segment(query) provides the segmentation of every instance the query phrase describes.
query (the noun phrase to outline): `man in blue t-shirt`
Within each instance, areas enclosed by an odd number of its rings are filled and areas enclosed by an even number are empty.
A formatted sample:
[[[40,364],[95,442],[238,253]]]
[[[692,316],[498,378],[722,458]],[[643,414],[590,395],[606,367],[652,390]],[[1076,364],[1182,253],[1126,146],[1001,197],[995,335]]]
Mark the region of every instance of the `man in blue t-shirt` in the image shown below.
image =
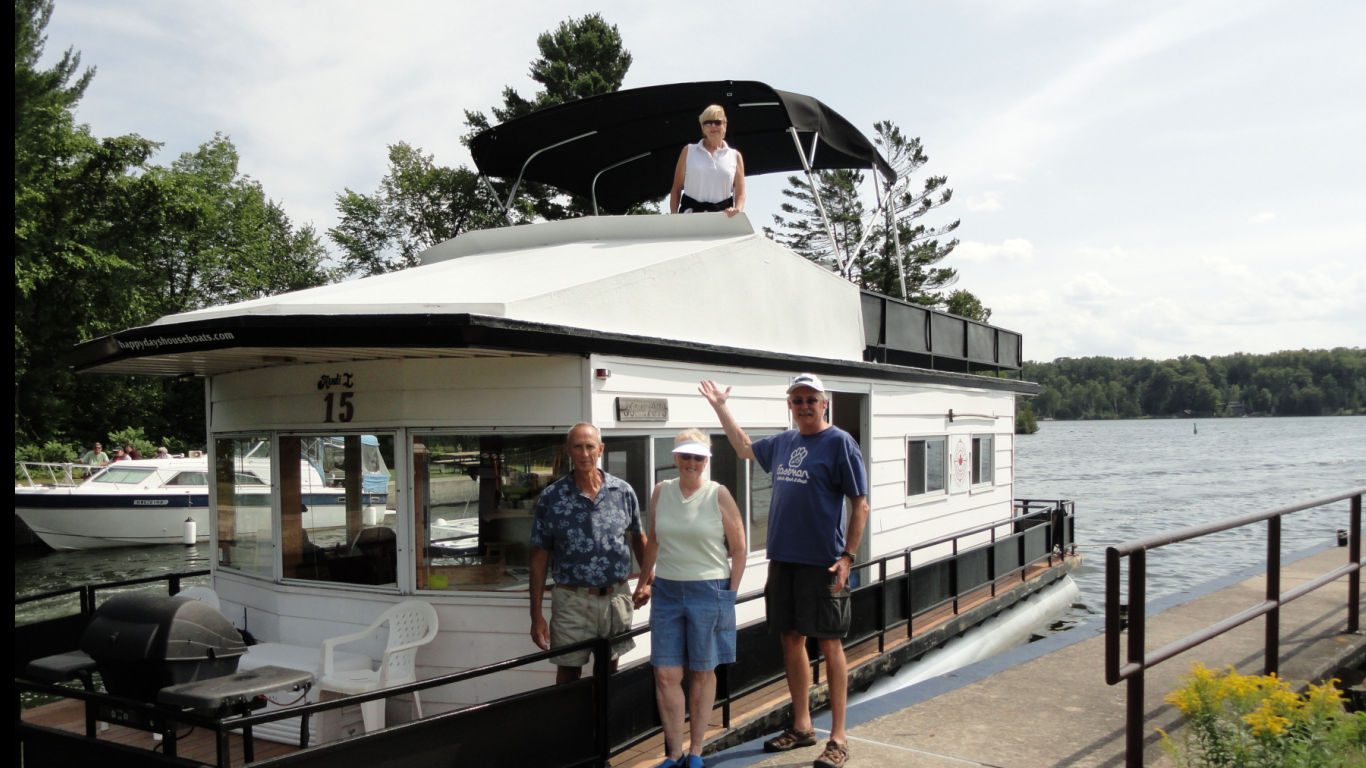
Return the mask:
[[[731,390],[712,381],[702,381],[699,390],[716,411],[730,443],[739,457],[756,460],[772,477],[767,546],[770,563],[765,593],[768,626],[780,635],[793,711],[792,725],[778,736],[765,742],[765,751],[783,751],[817,744],[809,708],[810,668],[805,639],[814,636],[827,662],[832,725],[830,739],[815,768],[841,768],[849,757],[845,724],[848,676],[842,641],[850,626],[848,578],[868,517],[867,476],[859,447],[849,434],[827,421],[828,401],[822,381],[814,374],[800,374],[788,386],[788,406],[795,428],[752,442],[725,405]],[[845,513],[846,498],[850,502],[846,526]]]

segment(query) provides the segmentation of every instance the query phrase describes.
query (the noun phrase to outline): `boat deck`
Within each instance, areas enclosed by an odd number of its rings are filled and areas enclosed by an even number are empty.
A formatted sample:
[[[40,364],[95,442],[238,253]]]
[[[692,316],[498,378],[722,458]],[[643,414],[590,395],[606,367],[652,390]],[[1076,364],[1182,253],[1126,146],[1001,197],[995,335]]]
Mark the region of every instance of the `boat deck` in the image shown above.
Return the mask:
[[[879,675],[878,662],[915,641],[922,640],[949,625],[955,618],[987,604],[993,599],[993,586],[985,586],[960,598],[956,614],[952,605],[945,605],[916,617],[913,637],[908,638],[903,629],[892,632],[885,637],[883,653],[879,653],[876,637],[853,646],[847,652],[853,690],[861,689]],[[731,728],[723,728],[721,708],[715,709],[708,729],[708,753],[733,746],[769,729],[775,719],[788,719],[787,685],[779,681],[731,702]],[[85,733],[84,706],[79,700],[63,700],[22,711],[21,716],[24,722],[73,733]],[[177,756],[214,766],[218,759],[214,733],[203,729],[188,729],[177,738]],[[612,765],[627,768],[654,766],[660,761],[663,750],[661,734],[613,756]],[[135,748],[160,751],[163,745],[149,732],[117,725],[105,725],[96,738]],[[1077,563],[1074,559],[1053,566],[1038,564],[1028,568],[1022,580],[1019,574],[997,580],[995,591],[1000,594],[1023,586],[1040,585],[1045,574],[1061,575]],[[255,761],[296,752],[298,747],[257,738],[254,742]],[[229,734],[231,766],[246,766],[241,735]],[[814,693],[818,702],[824,702],[824,687],[818,685]],[[817,663],[817,681],[824,678],[823,664]]]

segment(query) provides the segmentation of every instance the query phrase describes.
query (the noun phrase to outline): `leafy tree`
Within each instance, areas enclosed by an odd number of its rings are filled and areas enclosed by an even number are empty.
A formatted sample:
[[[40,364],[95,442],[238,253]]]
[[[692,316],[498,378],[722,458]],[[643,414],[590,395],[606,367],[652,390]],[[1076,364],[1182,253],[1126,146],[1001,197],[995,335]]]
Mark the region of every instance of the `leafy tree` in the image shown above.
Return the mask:
[[[322,266],[325,253],[310,227],[295,229],[278,205],[268,201],[258,183],[238,174],[236,149],[221,135],[165,168],[150,163],[159,144],[136,135],[100,139],[74,120],[73,111],[92,79],[93,69],[80,70],[78,54],[69,49],[52,69],[37,70],[53,3],[25,0],[16,3],[15,260],[15,443],[85,441],[116,424],[137,425],[152,434],[180,436],[197,444],[203,440],[202,386],[196,382],[129,377],[77,377],[66,366],[65,354],[80,342],[151,321],[161,315],[318,284],[331,277]]]
[[[343,270],[354,275],[371,275],[418,265],[418,255],[424,250],[467,231],[497,226],[503,219],[498,203],[479,180],[477,173],[465,167],[451,168],[436,165],[432,156],[401,141],[389,147],[389,170],[374,195],[365,195],[348,189],[336,199],[341,221],[327,233],[342,250]]]
[[[562,21],[555,30],[543,33],[536,38],[540,56],[530,63],[529,77],[543,88],[527,99],[511,86],[503,88],[503,104],[490,110],[499,124],[543,108],[579,99],[614,92],[620,89],[633,60],[616,26],[608,23],[599,13],[592,13],[581,18]],[[526,183],[518,194],[528,207],[526,211],[548,221],[586,215],[591,212],[591,201],[579,196],[566,196],[542,184]],[[493,124],[483,112],[466,110],[467,133],[463,139],[467,142]],[[631,212],[657,212],[656,206],[639,206]]]
[[[948,312],[983,322],[988,322],[992,313],[990,309],[984,306],[978,298],[969,291],[963,289],[959,289],[952,292],[945,303],[946,308]]]
[[[917,188],[914,177],[929,160],[918,137],[907,137],[893,122],[883,120],[874,125],[874,141],[898,175],[897,182],[888,193],[888,221],[872,221],[862,193],[864,175],[861,171],[835,170],[816,172],[815,182],[833,229],[834,241],[827,232],[816,199],[804,177],[791,176],[782,194],[787,198],[768,233],[776,241],[838,273],[866,289],[930,306],[947,306],[953,298],[952,312],[984,320],[991,314],[972,293],[960,290],[955,298],[942,293],[959,279],[955,269],[940,265],[959,243],[956,239],[945,240],[960,224],[959,219],[938,226],[925,223],[924,216],[949,203],[953,197],[945,176],[930,176]]]

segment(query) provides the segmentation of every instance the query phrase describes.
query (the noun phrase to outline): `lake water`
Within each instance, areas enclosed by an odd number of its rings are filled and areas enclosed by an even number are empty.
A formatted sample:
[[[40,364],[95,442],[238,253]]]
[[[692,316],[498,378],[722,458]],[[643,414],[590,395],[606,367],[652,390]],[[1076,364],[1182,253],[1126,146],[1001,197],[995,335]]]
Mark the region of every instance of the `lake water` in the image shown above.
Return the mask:
[[[1077,503],[1077,538],[1086,561],[1074,576],[1081,590],[1080,601],[1065,624],[1074,624],[1103,611],[1104,547],[1123,541],[1280,506],[1366,486],[1366,417],[1257,418],[1253,419],[1044,422],[1036,435],[1017,436],[1016,497],[1073,500]],[[58,553],[19,552],[15,561],[16,594],[22,596],[79,584],[209,567],[207,543],[192,547],[173,546]],[[1252,526],[1154,552],[1149,558],[1150,596],[1161,596],[1265,560],[1265,526]],[[1332,541],[1336,530],[1347,526],[1346,502],[1289,517],[1283,522],[1284,552]]]
[[[1081,590],[1081,601],[1068,623],[1104,613],[1104,548],[1121,542],[1283,506],[1366,486],[1366,418],[1360,417],[1284,418],[1042,422],[1038,434],[1016,436],[1016,497],[1073,500],[1077,502],[1077,540],[1085,561],[1074,577]],[[1149,597],[1161,596],[1265,561],[1266,526],[1262,523],[1157,550],[1148,556]],[[1348,502],[1284,517],[1282,527],[1284,554],[1332,540],[1348,523]]]

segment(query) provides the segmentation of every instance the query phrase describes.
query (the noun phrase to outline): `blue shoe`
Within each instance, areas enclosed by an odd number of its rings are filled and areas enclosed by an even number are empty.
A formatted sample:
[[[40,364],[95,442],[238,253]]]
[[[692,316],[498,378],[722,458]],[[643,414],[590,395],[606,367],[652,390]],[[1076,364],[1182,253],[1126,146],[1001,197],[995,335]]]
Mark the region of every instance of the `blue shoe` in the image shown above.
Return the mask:
[[[663,762],[659,763],[655,768],[679,768],[680,763],[666,757]]]
[[[702,757],[694,754],[687,754],[682,759],[677,762],[678,768],[706,768]]]

